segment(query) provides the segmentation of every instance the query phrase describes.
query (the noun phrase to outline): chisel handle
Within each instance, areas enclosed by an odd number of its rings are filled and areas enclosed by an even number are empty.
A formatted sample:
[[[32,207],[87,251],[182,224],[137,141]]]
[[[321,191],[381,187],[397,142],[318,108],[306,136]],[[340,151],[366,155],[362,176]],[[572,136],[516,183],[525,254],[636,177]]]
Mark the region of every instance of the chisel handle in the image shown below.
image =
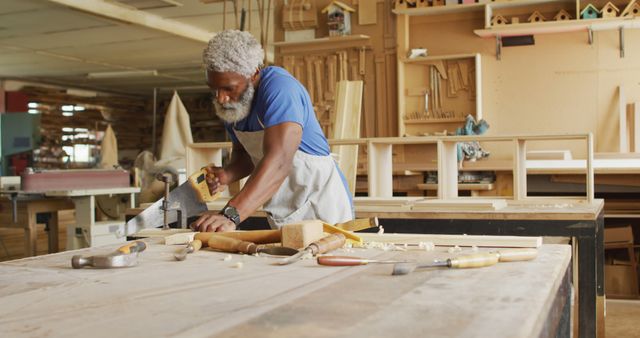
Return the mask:
[[[365,265],[369,263],[369,260],[363,259],[358,257],[344,256],[319,256],[317,259],[318,264],[322,265],[331,266],[354,266]]]
[[[256,252],[257,248],[256,244],[249,242],[230,237],[215,235],[209,236],[208,246],[213,249],[225,252],[237,253],[237,252],[249,254],[252,254]]]
[[[196,239],[191,242],[190,243],[191,247],[192,245],[193,251],[191,252],[196,252],[201,249],[202,245],[202,242],[200,240]]]
[[[211,236],[222,236],[227,237],[258,244],[262,244],[277,243],[281,241],[281,230],[253,230],[251,231],[240,231],[218,232],[204,232],[196,233],[195,238],[202,241],[203,245],[208,243]]]
[[[474,268],[491,266],[497,264],[500,256],[496,253],[479,253],[477,254],[465,255],[454,258],[449,259],[449,264],[451,268]]]
[[[534,248],[525,248],[523,249],[515,249],[501,250],[497,251],[499,258],[499,262],[526,261],[536,259],[538,251]]]
[[[134,241],[132,242],[122,246],[116,250],[118,252],[123,254],[127,254],[144,251],[146,248],[146,243],[142,241]]]
[[[340,233],[332,234],[325,237],[317,241],[310,244],[307,249],[311,250],[311,252],[315,257],[315,255],[324,253],[340,248],[344,245],[346,241],[346,237]]]

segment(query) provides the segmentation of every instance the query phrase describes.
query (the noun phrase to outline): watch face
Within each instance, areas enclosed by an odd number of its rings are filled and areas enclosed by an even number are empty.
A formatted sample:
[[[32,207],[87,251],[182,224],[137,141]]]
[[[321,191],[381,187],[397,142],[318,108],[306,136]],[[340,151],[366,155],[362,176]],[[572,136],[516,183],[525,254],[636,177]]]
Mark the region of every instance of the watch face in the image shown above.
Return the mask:
[[[222,214],[227,218],[234,222],[237,226],[238,225],[240,218],[238,213],[235,207],[231,206],[225,206],[222,211]]]

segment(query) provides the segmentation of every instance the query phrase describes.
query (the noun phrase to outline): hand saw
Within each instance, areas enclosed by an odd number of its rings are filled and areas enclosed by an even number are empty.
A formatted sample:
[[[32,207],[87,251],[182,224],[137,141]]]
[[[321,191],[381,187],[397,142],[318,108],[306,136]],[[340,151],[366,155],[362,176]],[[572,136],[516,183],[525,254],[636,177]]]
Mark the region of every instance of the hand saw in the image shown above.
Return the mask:
[[[216,200],[219,196],[221,192],[211,195],[206,181],[207,175],[211,175],[204,168],[189,177],[187,181],[170,192],[167,199],[170,211],[167,211],[167,223],[175,223],[178,219],[178,212],[175,210],[180,210],[185,220],[191,217],[196,216],[208,210],[206,203]],[[163,226],[165,211],[162,207],[165,199],[161,198],[126,223],[125,228],[127,237],[134,234],[145,228],[155,228]]]

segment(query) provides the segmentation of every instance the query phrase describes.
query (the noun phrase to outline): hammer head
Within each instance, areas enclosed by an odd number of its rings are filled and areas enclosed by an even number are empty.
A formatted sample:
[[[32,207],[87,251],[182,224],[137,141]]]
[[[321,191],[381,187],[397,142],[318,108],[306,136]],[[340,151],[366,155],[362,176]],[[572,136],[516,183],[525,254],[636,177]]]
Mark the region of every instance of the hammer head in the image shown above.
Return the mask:
[[[128,254],[106,255],[99,255],[87,257],[84,257],[80,255],[76,255],[72,257],[72,267],[75,269],[79,269],[84,267],[89,266],[96,268],[111,268],[128,267],[137,265],[138,252]]]

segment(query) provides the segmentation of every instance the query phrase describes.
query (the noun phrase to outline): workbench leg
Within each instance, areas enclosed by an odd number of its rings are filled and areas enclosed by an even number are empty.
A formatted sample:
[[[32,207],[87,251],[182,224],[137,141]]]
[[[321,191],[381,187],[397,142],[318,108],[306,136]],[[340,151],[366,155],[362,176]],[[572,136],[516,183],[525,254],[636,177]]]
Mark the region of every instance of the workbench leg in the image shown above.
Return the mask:
[[[598,280],[597,279],[597,249],[595,236],[580,236],[578,239],[578,274],[579,278],[578,295],[578,329],[579,337],[596,337],[596,311],[597,289]]]
[[[36,213],[28,210],[27,215],[28,221],[27,228],[25,228],[25,256],[36,256],[37,236],[37,218]]]
[[[597,304],[596,308],[597,324],[597,336],[601,338],[605,338],[605,302],[604,267],[604,215],[602,213],[597,220],[595,229],[596,231],[595,235],[596,255],[596,282]]]
[[[51,215],[49,219],[48,224],[49,234],[48,232],[49,253],[55,253],[59,252],[59,233],[58,212],[54,211],[49,214]]]

